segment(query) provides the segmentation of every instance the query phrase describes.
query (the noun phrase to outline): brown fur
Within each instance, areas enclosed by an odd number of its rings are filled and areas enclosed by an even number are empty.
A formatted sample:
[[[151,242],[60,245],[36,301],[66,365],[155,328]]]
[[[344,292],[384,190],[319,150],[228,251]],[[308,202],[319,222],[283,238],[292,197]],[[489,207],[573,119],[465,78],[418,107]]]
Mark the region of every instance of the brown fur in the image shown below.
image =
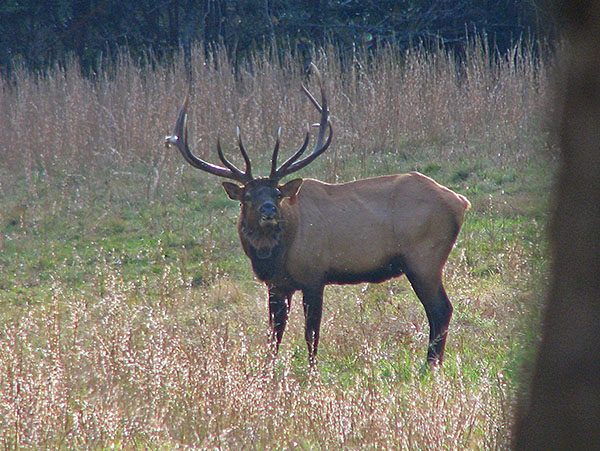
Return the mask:
[[[314,180],[306,180],[299,193],[297,205],[283,204],[283,216],[296,223],[297,230],[287,243],[288,251],[285,266],[291,277],[300,287],[326,281],[326,273],[367,273],[379,268],[396,255],[402,255],[408,265],[434,279],[440,272],[462,224],[465,210],[470,204],[466,199],[418,173],[405,174],[367,179],[339,185],[332,185]]]

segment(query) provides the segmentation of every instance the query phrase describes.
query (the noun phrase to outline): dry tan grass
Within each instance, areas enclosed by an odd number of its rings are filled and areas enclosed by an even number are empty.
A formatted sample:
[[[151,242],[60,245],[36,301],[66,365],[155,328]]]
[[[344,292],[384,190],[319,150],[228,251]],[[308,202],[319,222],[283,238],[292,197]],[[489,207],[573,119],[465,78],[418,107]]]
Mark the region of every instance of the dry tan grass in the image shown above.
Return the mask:
[[[393,153],[402,158],[429,151],[436,157],[449,162],[457,159],[486,156],[503,165],[535,157],[539,148],[527,148],[539,134],[540,111],[545,105],[547,86],[545,66],[519,47],[506,56],[496,57],[474,45],[459,68],[451,56],[442,51],[432,54],[417,49],[401,55],[389,48],[373,59],[358,58],[346,71],[340,67],[335,49],[315,55],[315,61],[322,71],[331,105],[336,143],[326,158],[327,170],[319,172],[332,179],[356,176],[353,169],[344,168],[347,155],[360,161],[363,175],[374,170],[370,161],[380,153]],[[118,65],[100,73],[94,81],[80,77],[76,63],[49,71],[43,78],[22,70],[14,73],[15,87],[2,83],[0,109],[3,125],[3,150],[2,189],[8,189],[15,177],[25,173],[28,180],[39,170],[45,177],[57,176],[68,190],[73,185],[93,191],[97,183],[107,183],[120,197],[153,196],[158,186],[164,195],[181,189],[181,161],[165,153],[160,138],[167,134],[187,90],[183,63],[179,58],[169,67],[159,66],[152,70],[138,68],[124,55]],[[307,121],[315,120],[313,108],[303,97],[299,87],[303,80],[299,64],[287,55],[282,64],[258,56],[250,68],[241,68],[235,76],[230,65],[220,54],[207,59],[199,49],[192,54],[193,79],[190,115],[190,133],[199,156],[214,158],[216,139],[220,136],[236,159],[234,146],[235,126],[239,125],[253,158],[264,163],[270,155],[277,127],[283,126],[283,143],[288,152],[300,145]],[[130,184],[139,188],[134,192],[122,193],[119,187]]]
[[[76,292],[58,282],[53,285],[52,300],[11,323],[5,324],[0,342],[2,383],[0,393],[0,431],[4,446],[23,448],[98,448],[109,444],[127,448],[188,445],[226,449],[282,447],[396,449],[445,448],[492,448],[506,442],[508,431],[504,428],[510,414],[506,385],[501,376],[484,367],[475,384],[462,371],[460,358],[455,359],[449,371],[396,380],[397,375],[385,380],[380,372],[380,363],[388,358],[377,337],[346,329],[356,321],[356,312],[337,307],[331,316],[340,327],[325,325],[327,352],[352,356],[360,362],[350,382],[340,386],[330,376],[298,367],[293,348],[284,345],[282,355],[274,362],[259,338],[247,335],[256,319],[230,310],[223,315],[206,305],[215,293],[203,294],[190,290],[154,300],[108,269],[103,281],[90,292]],[[259,292],[244,293],[246,309],[261,307]],[[424,338],[400,341],[420,354]],[[420,374],[415,362],[406,361],[407,371]],[[219,294],[231,302],[235,293],[225,289]],[[371,328],[378,319],[371,317],[371,324],[354,326]],[[355,348],[352,352],[338,350],[340,346]]]

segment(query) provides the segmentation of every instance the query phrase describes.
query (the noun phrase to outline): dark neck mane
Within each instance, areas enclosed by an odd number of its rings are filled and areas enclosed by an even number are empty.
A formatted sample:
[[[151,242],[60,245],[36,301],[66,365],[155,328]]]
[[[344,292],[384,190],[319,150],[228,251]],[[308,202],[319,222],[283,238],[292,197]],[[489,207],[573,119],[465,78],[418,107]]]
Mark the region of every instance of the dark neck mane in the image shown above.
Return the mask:
[[[243,247],[247,255],[251,260],[254,272],[259,279],[264,281],[268,281],[274,278],[276,274],[282,267],[281,257],[283,249],[282,239],[283,231],[280,224],[274,227],[262,228],[252,228],[241,222],[239,231]]]
[[[281,257],[283,246],[279,245],[271,249],[270,257],[264,258],[258,258],[256,249],[250,247],[249,250],[248,255],[251,261],[254,272],[259,279],[266,282],[273,280],[278,272],[281,270]]]

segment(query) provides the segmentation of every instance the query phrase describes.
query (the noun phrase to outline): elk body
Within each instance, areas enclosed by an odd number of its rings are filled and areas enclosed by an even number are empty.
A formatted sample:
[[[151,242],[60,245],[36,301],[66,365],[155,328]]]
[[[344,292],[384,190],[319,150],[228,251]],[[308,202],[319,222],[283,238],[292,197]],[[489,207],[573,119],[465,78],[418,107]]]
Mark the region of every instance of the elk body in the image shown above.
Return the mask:
[[[326,97],[318,70],[314,69],[320,84],[321,104],[317,102],[306,88],[302,87],[321,115],[317,140],[312,153],[300,160],[307,147],[310,135],[308,129],[302,147],[278,168],[279,135],[276,141],[269,178],[254,178],[251,173],[251,164],[238,133],[238,143],[247,168],[243,173],[225,158],[217,141],[217,152],[224,167],[205,162],[192,154],[187,144],[186,110],[187,98],[180,111],[173,134],[166,138],[167,144],[174,144],[191,165],[215,175],[235,180],[243,185],[226,182],[222,183],[229,197],[241,203],[238,231],[244,251],[251,261],[256,276],[267,284],[269,297],[269,321],[276,350],[279,346],[285,329],[293,293],[302,290],[305,321],[305,334],[311,366],[316,362],[324,287],[329,284],[350,284],[366,282],[381,282],[405,273],[425,309],[430,327],[427,361],[433,365],[442,361],[452,307],[442,283],[442,269],[458,235],[469,201],[463,196],[416,172],[365,179],[343,184],[330,184],[310,179],[296,179],[280,185],[282,178],[306,166],[327,149],[331,141],[332,133]]]

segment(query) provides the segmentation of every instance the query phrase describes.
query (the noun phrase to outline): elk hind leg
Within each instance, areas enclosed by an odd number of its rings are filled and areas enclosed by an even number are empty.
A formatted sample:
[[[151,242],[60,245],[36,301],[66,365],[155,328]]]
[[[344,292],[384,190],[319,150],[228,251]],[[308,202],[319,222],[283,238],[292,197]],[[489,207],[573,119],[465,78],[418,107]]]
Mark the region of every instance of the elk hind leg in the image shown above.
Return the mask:
[[[448,329],[453,309],[443,286],[441,279],[441,274],[428,278],[412,273],[407,272],[407,276],[414,290],[424,307],[426,312],[430,328],[429,341],[427,356],[428,364],[435,365],[442,362]]]

